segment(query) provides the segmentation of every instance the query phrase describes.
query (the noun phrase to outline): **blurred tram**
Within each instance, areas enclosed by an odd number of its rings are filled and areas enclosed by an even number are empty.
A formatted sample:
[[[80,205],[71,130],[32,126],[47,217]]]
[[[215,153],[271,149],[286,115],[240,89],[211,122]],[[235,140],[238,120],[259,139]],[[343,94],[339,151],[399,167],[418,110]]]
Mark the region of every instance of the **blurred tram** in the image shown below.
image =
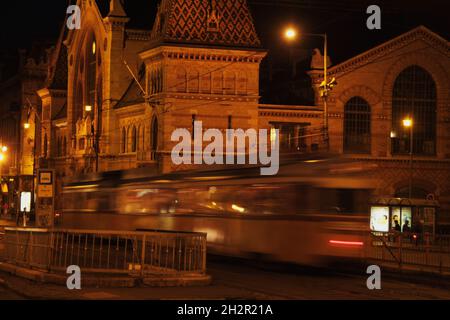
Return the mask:
[[[64,203],[60,226],[66,228],[124,230],[154,230],[186,232],[207,232],[208,252],[220,255],[264,259],[308,265],[319,265],[333,258],[356,258],[361,256],[369,229],[369,201],[375,181],[367,177],[368,170],[372,169],[360,163],[328,158],[316,158],[282,164],[277,176],[260,176],[260,167],[247,167],[227,169],[173,173],[161,176],[152,176],[144,169],[103,173],[93,177],[78,178],[65,184],[63,191]]]

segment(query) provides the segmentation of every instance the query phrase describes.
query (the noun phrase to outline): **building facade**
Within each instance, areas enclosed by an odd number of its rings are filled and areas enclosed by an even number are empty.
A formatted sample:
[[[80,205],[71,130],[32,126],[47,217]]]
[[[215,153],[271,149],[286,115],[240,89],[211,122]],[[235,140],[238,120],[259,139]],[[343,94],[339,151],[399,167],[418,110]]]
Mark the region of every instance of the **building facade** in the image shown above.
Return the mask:
[[[82,13],[81,30],[64,30],[53,53],[46,86],[38,91],[42,104],[39,166],[56,168],[59,178],[92,172],[147,167],[156,174],[188,169],[193,166],[174,165],[169,157],[175,143],[170,140],[174,129],[184,128],[192,132],[194,121],[202,121],[204,129],[279,129],[281,150],[292,153],[315,152],[328,142],[330,151],[378,166],[377,176],[381,177],[376,194],[386,196],[405,196],[413,172],[413,197],[434,197],[442,203],[444,213],[450,210],[449,76],[450,64],[449,42],[426,28],[420,27],[331,68],[328,75],[337,79],[338,84],[328,97],[329,141],[323,134],[324,114],[319,85],[323,78],[323,69],[309,72],[316,94],[316,103],[310,106],[260,105],[260,64],[267,54],[262,48],[246,0],[161,0],[152,30],[130,28],[134,17],[130,17],[119,0],[111,0],[109,8],[101,10],[95,1],[79,0]],[[413,119],[413,143],[401,122],[406,116]],[[410,169],[409,145],[413,145],[413,170]]]
[[[2,213],[6,215],[17,213],[19,206],[20,192],[24,191],[32,193],[33,189],[34,169],[34,155],[36,144],[34,138],[36,134],[34,126],[30,135],[28,130],[24,130],[23,123],[28,122],[29,112],[29,106],[34,105],[40,113],[40,100],[36,91],[44,85],[48,70],[48,55],[49,45],[45,43],[35,43],[29,50],[19,50],[19,57],[17,65],[12,61],[5,60],[14,65],[13,72],[0,82],[0,165],[1,197]]]

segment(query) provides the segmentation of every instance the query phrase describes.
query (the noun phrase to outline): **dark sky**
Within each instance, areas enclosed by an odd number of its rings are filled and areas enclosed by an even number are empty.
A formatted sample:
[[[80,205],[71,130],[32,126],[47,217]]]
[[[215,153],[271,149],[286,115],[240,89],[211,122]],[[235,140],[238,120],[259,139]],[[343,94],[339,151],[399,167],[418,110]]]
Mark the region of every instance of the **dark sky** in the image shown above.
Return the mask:
[[[282,52],[286,49],[286,45],[280,38],[280,33],[284,26],[290,23],[296,24],[300,29],[310,33],[320,33],[327,32],[330,40],[330,55],[333,62],[340,62],[352,56],[421,24],[426,26],[450,40],[450,24],[448,16],[450,12],[449,0],[289,0],[248,0],[251,7],[258,32],[264,43],[264,47],[274,54],[278,51]],[[46,39],[52,40],[56,38],[65,17],[65,13],[69,0],[16,0],[12,1],[1,1],[0,10],[0,49],[26,48],[34,41]],[[140,24],[149,27],[152,23],[154,12],[158,0],[125,0],[131,15],[140,17]],[[365,11],[369,4],[378,4],[382,10],[382,30],[371,31],[366,28],[366,20],[368,16]],[[298,43],[298,47],[308,49],[321,46],[320,40],[316,39],[306,38]],[[103,5],[107,5],[108,0],[99,0]]]

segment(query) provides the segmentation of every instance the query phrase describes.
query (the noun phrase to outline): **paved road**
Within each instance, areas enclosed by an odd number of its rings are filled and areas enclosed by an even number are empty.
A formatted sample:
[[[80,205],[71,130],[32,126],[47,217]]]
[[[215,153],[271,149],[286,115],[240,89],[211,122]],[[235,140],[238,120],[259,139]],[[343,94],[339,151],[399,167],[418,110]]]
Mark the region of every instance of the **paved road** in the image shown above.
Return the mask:
[[[450,299],[450,291],[448,286],[436,286],[436,280],[432,283],[422,279],[414,279],[400,278],[390,275],[382,276],[381,282],[382,290],[369,290],[366,285],[367,276],[363,274],[365,270],[361,270],[361,275],[344,273],[324,272],[319,272],[315,270],[308,270],[304,271],[298,270],[291,272],[262,270],[254,267],[242,265],[225,265],[214,263],[209,263],[209,271],[213,275],[215,284],[256,293],[269,299]]]
[[[7,289],[0,284],[0,300],[22,300],[23,298],[15,293]]]
[[[240,263],[227,263],[215,261],[209,263],[208,271],[213,277],[213,283],[208,287],[154,288],[141,287],[135,288],[82,288],[82,290],[69,290],[61,286],[39,284],[16,278],[7,279],[9,283],[23,290],[28,295],[36,298],[55,299],[86,299],[90,300],[101,299],[166,300],[180,299],[184,300],[199,299],[205,300],[216,299],[248,299],[252,300],[293,299],[450,299],[450,283],[446,286],[424,282],[410,281],[405,279],[382,275],[382,290],[369,290],[366,286],[366,277],[362,271],[361,275],[349,274],[342,274],[334,272],[320,272],[308,270],[269,270]],[[13,293],[6,290],[0,286],[0,299],[16,299],[21,298]]]

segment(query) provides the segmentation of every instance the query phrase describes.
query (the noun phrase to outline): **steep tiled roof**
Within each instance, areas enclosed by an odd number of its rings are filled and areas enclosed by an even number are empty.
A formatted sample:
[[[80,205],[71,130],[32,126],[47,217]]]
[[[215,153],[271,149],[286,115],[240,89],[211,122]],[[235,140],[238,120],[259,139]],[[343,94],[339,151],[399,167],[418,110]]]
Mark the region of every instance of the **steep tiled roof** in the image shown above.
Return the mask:
[[[152,42],[153,46],[163,43],[179,43],[194,44],[206,46],[220,46],[254,48],[259,48],[261,43],[256,32],[251,14],[246,0],[162,0],[159,7],[158,12],[152,32]]]

